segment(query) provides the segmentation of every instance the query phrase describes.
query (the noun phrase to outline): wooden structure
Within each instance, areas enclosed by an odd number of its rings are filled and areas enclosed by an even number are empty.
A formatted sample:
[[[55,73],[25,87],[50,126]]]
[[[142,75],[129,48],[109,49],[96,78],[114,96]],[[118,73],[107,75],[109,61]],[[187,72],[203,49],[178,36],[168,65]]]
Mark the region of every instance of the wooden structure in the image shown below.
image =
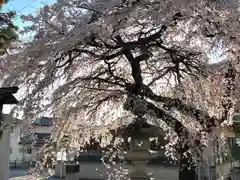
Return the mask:
[[[3,122],[4,120],[2,114],[3,105],[6,104],[16,104],[18,103],[17,99],[12,95],[16,93],[17,93],[18,89],[18,87],[7,87],[5,88],[0,88],[0,112],[1,110],[0,119],[0,138],[1,138],[3,130]]]

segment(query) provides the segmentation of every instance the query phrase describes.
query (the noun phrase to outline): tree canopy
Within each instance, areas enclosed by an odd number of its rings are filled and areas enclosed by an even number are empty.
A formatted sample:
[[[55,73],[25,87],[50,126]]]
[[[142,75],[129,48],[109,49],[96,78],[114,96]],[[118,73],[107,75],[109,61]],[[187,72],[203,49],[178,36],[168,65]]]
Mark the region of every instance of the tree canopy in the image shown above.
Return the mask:
[[[234,108],[234,101],[232,97],[239,61],[239,5],[237,1],[198,0],[165,0],[97,0],[93,1],[77,0],[59,0],[54,4],[45,6],[35,15],[22,16],[23,20],[32,22],[31,26],[27,27],[23,33],[31,31],[36,33],[33,41],[22,44],[5,58],[5,65],[9,70],[2,72],[5,85],[19,84],[23,87],[24,95],[22,101],[23,109],[28,118],[50,110],[59,116],[73,117],[75,122],[82,124],[110,123],[117,119],[123,121],[134,116],[144,116],[152,123],[156,123],[170,134],[171,140],[167,146],[168,150],[176,149],[178,153],[182,164],[188,164],[190,156],[199,156],[199,152],[206,152],[203,147],[212,147],[216,135],[215,130],[218,125],[227,120]],[[218,92],[218,107],[213,106],[219,110],[215,112],[208,108],[211,103],[211,93],[203,94],[199,89],[199,85],[203,89],[201,82],[208,82],[208,87],[214,85],[211,74],[210,61],[213,50],[220,46],[229,63],[229,69],[220,75],[215,72],[216,77],[222,77],[220,87],[213,86]],[[201,98],[197,101],[194,101],[193,95]],[[211,92],[211,88],[204,91]]]
[[[0,12],[0,49],[0,53],[3,54],[5,53],[7,48],[9,48],[11,42],[15,40],[17,40],[18,36],[16,32],[17,28],[13,23],[13,19],[15,16],[15,12],[11,11],[9,12]],[[0,11],[1,11],[3,5],[7,3],[9,1],[7,0],[0,2]]]

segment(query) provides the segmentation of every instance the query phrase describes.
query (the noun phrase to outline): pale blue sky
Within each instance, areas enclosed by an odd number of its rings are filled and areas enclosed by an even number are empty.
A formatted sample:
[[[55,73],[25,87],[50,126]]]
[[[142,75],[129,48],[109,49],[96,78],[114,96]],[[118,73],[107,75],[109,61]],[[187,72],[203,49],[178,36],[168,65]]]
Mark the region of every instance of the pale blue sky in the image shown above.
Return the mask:
[[[20,27],[24,26],[23,21],[22,23],[19,16],[28,14],[36,12],[37,9],[43,7],[45,3],[46,4],[50,4],[56,1],[57,0],[10,0],[7,4],[3,6],[3,11],[13,10],[17,13],[17,17],[15,18],[14,23],[19,27]]]

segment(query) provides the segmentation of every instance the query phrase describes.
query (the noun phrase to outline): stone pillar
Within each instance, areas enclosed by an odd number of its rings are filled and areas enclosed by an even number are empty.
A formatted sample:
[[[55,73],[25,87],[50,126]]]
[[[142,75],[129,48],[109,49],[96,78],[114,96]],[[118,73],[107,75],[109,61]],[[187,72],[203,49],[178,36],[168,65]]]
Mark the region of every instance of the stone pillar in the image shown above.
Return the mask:
[[[148,137],[132,137],[131,139],[130,146],[131,150],[127,152],[126,158],[132,162],[134,166],[132,172],[129,173],[129,176],[131,180],[149,180],[150,178],[146,170],[146,166],[147,162],[151,159],[151,154],[149,151],[150,145],[150,141]]]
[[[133,170],[129,173],[129,176],[131,180],[149,180],[150,178],[146,170],[146,165],[149,160],[153,157],[152,153],[150,151],[150,139],[148,138],[155,137],[164,136],[164,132],[160,129],[160,127],[152,125],[146,122],[146,119],[145,119],[140,116],[139,116],[134,119],[134,122],[130,123],[128,126],[122,126],[124,127],[118,129],[115,135],[123,138],[130,137],[131,139],[130,145],[130,149],[125,156],[126,159],[131,161],[132,162],[134,166]]]
[[[7,88],[0,88],[0,180],[8,180],[9,178],[9,166],[10,146],[10,132],[9,128],[8,128],[11,122],[9,122],[7,121],[9,120],[4,118],[2,113],[3,105],[6,104],[17,104],[18,102],[14,96],[12,95],[18,91],[18,87],[9,87]],[[9,119],[11,121],[12,119],[13,118]]]
[[[0,179],[3,180],[8,180],[9,178],[9,161],[10,145],[10,138],[9,140],[10,134],[10,130],[7,128],[3,130],[1,139],[0,140]]]

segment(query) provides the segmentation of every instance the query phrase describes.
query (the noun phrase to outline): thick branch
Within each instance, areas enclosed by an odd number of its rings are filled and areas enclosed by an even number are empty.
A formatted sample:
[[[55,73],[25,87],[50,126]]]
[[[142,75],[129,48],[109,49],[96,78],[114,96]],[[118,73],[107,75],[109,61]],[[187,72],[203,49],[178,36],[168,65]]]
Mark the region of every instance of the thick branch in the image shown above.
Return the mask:
[[[137,91],[141,88],[143,81],[142,74],[141,76],[142,70],[141,72],[140,62],[135,59],[130,50],[128,50],[122,49],[124,50],[124,54],[127,59],[129,62],[131,66],[132,70],[132,76],[134,80],[135,84],[134,92],[131,93],[137,94]],[[117,36],[116,39],[118,40],[119,44],[124,44],[124,42],[120,36]]]
[[[196,108],[196,107],[186,104],[181,100],[176,98],[165,97],[157,95],[148,87],[146,85],[145,88],[142,92],[144,96],[156,102],[159,102],[164,104],[164,106],[170,109],[170,108],[174,107],[182,113],[188,116],[194,117],[204,128],[205,129],[207,129],[213,126],[215,126],[218,120],[216,117],[210,117],[208,113],[199,109]]]
[[[144,99],[139,99],[139,97],[135,96],[131,96],[130,93],[124,105],[124,109],[128,110],[129,111],[133,114],[137,116],[141,116],[145,114],[150,112],[154,112],[154,115],[156,115],[156,117],[163,120],[169,127],[173,128],[176,133],[177,133],[179,137],[184,136],[182,137],[187,137],[188,132],[186,128],[182,125],[182,123],[175,118],[171,116],[168,112],[158,107]]]
[[[149,102],[147,102],[147,106],[148,110],[152,110],[155,114],[157,118],[162,119],[168,126],[173,128],[176,133],[177,133],[179,137],[187,137],[188,131],[182,124],[182,123],[177,120],[177,119],[173,117],[164,110],[157,107],[153,104]]]
[[[232,108],[234,108],[234,103],[231,98],[232,97],[232,93],[235,89],[236,75],[236,70],[230,62],[229,65],[228,70],[225,74],[224,79],[224,95],[222,99],[221,104],[224,110],[222,115],[221,122],[222,122],[228,119],[229,113]]]
[[[104,60],[105,64],[107,64],[107,71],[110,77],[111,76],[115,81],[119,81],[125,84],[126,86],[128,84],[126,79],[125,79],[122,77],[118,76],[114,74],[114,69],[113,71],[112,66],[113,66],[118,62],[110,62],[106,60]]]

